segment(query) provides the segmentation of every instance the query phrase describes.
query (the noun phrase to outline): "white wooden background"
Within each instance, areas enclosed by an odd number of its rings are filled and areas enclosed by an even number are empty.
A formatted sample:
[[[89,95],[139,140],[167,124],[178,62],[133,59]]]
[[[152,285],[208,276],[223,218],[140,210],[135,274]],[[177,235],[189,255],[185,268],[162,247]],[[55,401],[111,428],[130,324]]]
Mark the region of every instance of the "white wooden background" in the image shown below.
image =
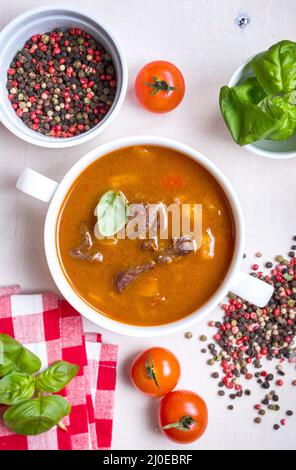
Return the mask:
[[[287,251],[291,236],[296,234],[295,205],[295,182],[296,160],[276,161],[258,157],[238,147],[231,140],[219,115],[218,96],[220,86],[226,83],[237,66],[248,57],[283,39],[296,40],[296,4],[295,0],[167,0],[83,0],[83,7],[99,17],[110,26],[121,42],[126,52],[130,72],[129,92],[122,110],[116,120],[103,135],[83,146],[68,150],[47,150],[29,145],[16,138],[0,125],[0,285],[19,282],[27,293],[55,289],[44,259],[42,236],[46,205],[22,195],[15,190],[15,180],[24,167],[29,166],[59,181],[70,167],[83,155],[96,146],[115,138],[137,134],[155,134],[177,139],[198,149],[215,162],[232,182],[241,200],[247,223],[247,260],[243,263],[248,270],[252,256],[258,250],[263,251],[265,261],[274,254]],[[206,322],[201,322],[192,329],[194,336],[192,340],[185,340],[182,333],[157,340],[128,339],[104,331],[104,340],[119,343],[119,362],[113,445],[113,449],[176,449],[175,445],[164,439],[156,430],[155,414],[157,403],[138,394],[131,387],[128,377],[128,365],[135,353],[144,348],[156,344],[168,347],[177,353],[182,365],[181,387],[196,390],[207,400],[210,416],[207,434],[191,448],[200,449],[296,449],[295,417],[289,419],[286,427],[277,433],[272,430],[273,416],[268,416],[260,427],[253,423],[252,399],[247,399],[235,404],[236,412],[226,411],[227,400],[219,398],[204,357],[200,352],[201,346],[197,336],[206,330]],[[184,73],[187,91],[183,104],[175,111],[167,115],[156,116],[141,109],[135,102],[133,87],[136,72],[143,64],[154,59],[167,59],[177,64]],[[21,12],[32,7],[50,3],[46,0],[0,0],[0,28]],[[282,400],[283,411],[296,405],[296,388],[287,387]],[[240,13],[247,13],[252,20],[246,29],[240,30],[234,21]],[[81,0],[50,0],[52,4],[82,5]],[[291,367],[290,375],[296,379],[296,371]],[[218,308],[213,316],[220,316]]]

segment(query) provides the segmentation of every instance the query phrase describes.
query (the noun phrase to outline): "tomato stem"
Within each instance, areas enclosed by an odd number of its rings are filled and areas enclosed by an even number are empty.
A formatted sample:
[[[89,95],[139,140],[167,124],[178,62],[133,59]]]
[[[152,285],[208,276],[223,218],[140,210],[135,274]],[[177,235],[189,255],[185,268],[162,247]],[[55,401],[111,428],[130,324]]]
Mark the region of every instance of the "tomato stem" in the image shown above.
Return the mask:
[[[166,91],[168,92],[176,89],[176,87],[169,86],[167,82],[164,80],[160,80],[155,76],[153,76],[153,83],[147,82],[145,82],[145,84],[153,89],[151,92],[152,95],[154,95],[160,91]]]
[[[182,431],[186,431],[190,430],[190,427],[191,425],[196,423],[196,420],[190,416],[189,415],[185,415],[177,422],[168,424],[162,427],[162,429],[170,429],[175,428]]]
[[[154,369],[154,360],[151,361],[151,363],[150,363],[151,355],[149,352],[146,362],[146,373],[147,371],[148,378],[154,380],[155,383],[158,388],[160,389]]]

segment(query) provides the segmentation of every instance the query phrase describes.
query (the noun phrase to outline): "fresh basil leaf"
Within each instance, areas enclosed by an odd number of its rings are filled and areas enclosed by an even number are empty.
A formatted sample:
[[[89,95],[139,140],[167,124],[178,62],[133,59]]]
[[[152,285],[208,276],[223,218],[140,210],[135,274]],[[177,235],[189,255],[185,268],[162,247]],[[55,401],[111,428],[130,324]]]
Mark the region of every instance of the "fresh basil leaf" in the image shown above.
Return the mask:
[[[0,403],[6,405],[16,405],[23,402],[27,400],[33,396],[35,387],[35,383],[34,378],[30,375],[26,373],[14,371],[4,377],[0,381]]]
[[[13,369],[15,370],[27,372],[29,374],[33,374],[39,371],[41,366],[41,362],[39,358],[34,354],[10,336],[5,334],[0,333],[0,342],[2,346],[4,359],[3,364],[2,373],[9,364],[9,362],[13,365]],[[6,360],[6,366],[4,365]],[[2,376],[2,374],[0,368],[0,372]],[[11,367],[9,371],[11,371]]]
[[[13,406],[7,409],[3,417],[5,425],[14,432],[21,435],[35,435],[43,433],[49,430],[54,426],[58,424],[61,419],[69,414],[71,410],[69,402],[59,395],[55,395],[51,396],[45,396],[27,401],[18,405]]]
[[[292,136],[295,132],[296,128],[296,107],[293,103],[295,99],[295,92],[294,92],[281,96],[278,95],[273,97],[269,96],[264,99],[260,104],[259,102],[259,107],[273,118],[277,120],[277,124],[276,129],[266,138],[273,140],[283,140],[287,139]]]
[[[100,200],[95,212],[98,218],[98,225],[100,234],[105,237],[112,236],[119,232],[126,224],[128,219],[128,203],[126,198],[124,194],[120,191],[110,190],[103,195]]]
[[[269,135],[276,129],[277,124],[277,120],[265,112],[257,105],[239,98],[239,94],[237,94],[236,90],[227,86],[223,86],[220,91],[220,95],[219,99],[220,103],[220,108],[226,124],[235,142],[242,146],[258,140],[266,138]]]
[[[258,81],[256,77],[251,77],[246,80],[243,84],[235,86],[232,89],[235,93],[237,97],[240,101],[245,101],[250,103],[257,104],[261,101],[266,97],[266,93]]]
[[[39,374],[35,377],[36,381],[36,389],[40,391],[52,393],[58,392],[64,388],[77,374],[79,370],[78,366],[65,361],[58,361],[53,364],[47,369]]]
[[[11,372],[15,370],[17,370],[14,363],[4,355],[2,359],[0,359],[0,377],[4,377],[5,376]]]
[[[271,46],[267,51],[264,51],[253,58],[251,63],[253,71],[262,87],[265,89],[268,94],[274,95],[280,92],[288,93],[296,88],[296,42],[285,40]]]

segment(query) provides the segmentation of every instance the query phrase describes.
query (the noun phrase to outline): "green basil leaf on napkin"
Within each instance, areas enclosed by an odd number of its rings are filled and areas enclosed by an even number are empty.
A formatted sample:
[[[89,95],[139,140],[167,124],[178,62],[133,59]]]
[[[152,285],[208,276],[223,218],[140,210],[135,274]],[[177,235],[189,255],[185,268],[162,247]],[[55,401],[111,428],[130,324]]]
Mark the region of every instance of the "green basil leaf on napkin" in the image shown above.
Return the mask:
[[[39,374],[35,377],[36,383],[36,389],[43,392],[54,393],[58,392],[64,388],[77,374],[79,370],[79,366],[70,363],[65,361],[58,361],[53,363],[49,368]]]
[[[35,384],[34,378],[30,375],[26,373],[14,371],[4,377],[0,381],[0,403],[6,405],[16,405],[26,401],[33,396],[34,392]]]
[[[266,51],[260,53],[252,59],[252,69],[258,80],[267,93],[274,95],[280,92],[288,93],[295,89],[296,89],[296,43],[288,40],[283,40],[273,45]]]
[[[4,377],[5,376],[11,372],[17,369],[14,363],[4,355],[3,354],[2,358],[0,354],[0,377]]]
[[[125,196],[121,191],[109,190],[101,198],[96,208],[96,215],[98,218],[98,226],[100,234],[105,237],[112,236],[119,232],[126,224],[128,219],[128,202]]]
[[[68,415],[71,411],[71,407],[68,401],[58,395],[52,396],[45,396],[27,401],[18,405],[10,407],[4,414],[4,424],[10,429],[16,433],[22,435],[35,435],[40,434],[49,430],[54,426],[58,424],[62,418]]]
[[[8,370],[10,373],[12,365],[14,370],[22,371],[31,374],[35,373],[39,371],[41,366],[41,362],[39,358],[34,354],[14,339],[8,335],[0,333],[0,368],[0,372],[1,376],[5,375],[4,372]],[[3,360],[1,360],[2,355]]]

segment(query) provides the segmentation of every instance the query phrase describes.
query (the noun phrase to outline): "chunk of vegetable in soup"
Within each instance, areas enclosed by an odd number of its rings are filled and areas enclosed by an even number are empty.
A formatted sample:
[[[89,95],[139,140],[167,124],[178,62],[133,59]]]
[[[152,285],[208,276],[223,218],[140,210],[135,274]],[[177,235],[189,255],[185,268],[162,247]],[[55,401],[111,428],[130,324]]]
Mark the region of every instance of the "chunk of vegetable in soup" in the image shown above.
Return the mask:
[[[127,324],[150,326],[173,322],[190,314],[203,305],[215,292],[225,277],[232,259],[234,246],[234,225],[231,210],[223,190],[207,170],[188,157],[173,150],[155,146],[140,146],[121,149],[99,158],[83,171],[71,187],[62,205],[57,226],[57,246],[61,264],[69,282],[79,296],[99,312],[110,318]],[[130,203],[163,203],[169,205],[175,202],[179,204],[202,204],[202,238],[201,247],[186,254],[175,250],[181,240],[132,240],[126,238],[122,240],[99,239],[94,236],[94,228],[97,221],[94,212],[102,195],[111,190],[121,191]],[[126,283],[126,271],[132,279]],[[116,278],[120,288],[116,288]]]

